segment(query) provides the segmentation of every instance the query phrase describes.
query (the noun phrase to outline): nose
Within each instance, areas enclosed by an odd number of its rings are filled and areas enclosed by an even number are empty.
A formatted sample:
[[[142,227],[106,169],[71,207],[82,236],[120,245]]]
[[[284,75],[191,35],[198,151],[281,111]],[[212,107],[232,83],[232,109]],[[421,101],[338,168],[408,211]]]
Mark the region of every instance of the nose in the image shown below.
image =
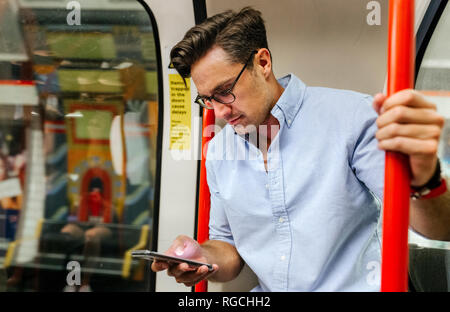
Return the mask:
[[[227,120],[231,118],[232,114],[232,108],[230,104],[216,104],[215,106],[214,104],[214,109],[215,117],[220,119],[224,119]]]

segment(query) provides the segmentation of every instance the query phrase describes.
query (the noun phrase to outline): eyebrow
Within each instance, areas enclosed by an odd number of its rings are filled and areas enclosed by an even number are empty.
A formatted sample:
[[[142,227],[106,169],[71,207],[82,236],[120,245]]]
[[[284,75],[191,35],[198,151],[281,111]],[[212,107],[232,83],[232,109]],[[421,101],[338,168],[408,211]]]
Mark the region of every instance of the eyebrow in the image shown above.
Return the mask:
[[[233,78],[230,78],[217,84],[213,89],[211,93],[211,96],[225,85],[232,82],[235,77],[231,77]],[[200,96],[205,96],[203,95],[199,93]]]

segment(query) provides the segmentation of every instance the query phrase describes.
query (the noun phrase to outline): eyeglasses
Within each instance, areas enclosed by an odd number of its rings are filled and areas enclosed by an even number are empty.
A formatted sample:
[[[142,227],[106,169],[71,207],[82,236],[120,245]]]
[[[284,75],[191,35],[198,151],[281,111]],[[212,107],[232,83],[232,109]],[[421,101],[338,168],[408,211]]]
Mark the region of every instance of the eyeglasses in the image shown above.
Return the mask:
[[[218,103],[223,104],[230,104],[234,102],[236,98],[232,91],[237,82],[249,63],[252,58],[254,54],[258,52],[257,50],[253,50],[246,62],[244,66],[232,84],[231,87],[225,90],[215,93],[211,97],[197,95],[197,96],[194,102],[207,109],[213,109],[213,100]]]

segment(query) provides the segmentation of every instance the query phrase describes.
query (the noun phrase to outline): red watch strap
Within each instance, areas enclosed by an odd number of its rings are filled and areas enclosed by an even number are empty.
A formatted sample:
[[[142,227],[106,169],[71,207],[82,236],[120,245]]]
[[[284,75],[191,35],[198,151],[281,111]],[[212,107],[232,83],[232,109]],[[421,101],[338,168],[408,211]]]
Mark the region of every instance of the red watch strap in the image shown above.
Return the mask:
[[[446,180],[443,178],[441,178],[441,185],[431,190],[430,191],[429,193],[421,197],[423,199],[428,199],[436,197],[441,195],[447,191],[447,189]]]

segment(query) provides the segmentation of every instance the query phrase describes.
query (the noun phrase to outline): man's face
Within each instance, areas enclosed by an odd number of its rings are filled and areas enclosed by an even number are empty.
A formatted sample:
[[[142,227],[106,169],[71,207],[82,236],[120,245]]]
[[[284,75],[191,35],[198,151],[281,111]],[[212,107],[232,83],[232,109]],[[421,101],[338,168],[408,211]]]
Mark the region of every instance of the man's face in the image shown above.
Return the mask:
[[[265,79],[257,65],[254,65],[252,69],[245,69],[232,91],[236,98],[234,102],[230,104],[223,104],[213,101],[215,117],[223,119],[232,126],[238,133],[243,134],[252,131],[252,126],[257,127],[265,121],[270,111],[270,107],[271,103],[269,90]],[[199,94],[205,96],[210,96],[221,91],[229,89],[235,80],[245,64],[230,62],[225,51],[219,47],[213,47],[198,61],[191,68],[191,75]]]

